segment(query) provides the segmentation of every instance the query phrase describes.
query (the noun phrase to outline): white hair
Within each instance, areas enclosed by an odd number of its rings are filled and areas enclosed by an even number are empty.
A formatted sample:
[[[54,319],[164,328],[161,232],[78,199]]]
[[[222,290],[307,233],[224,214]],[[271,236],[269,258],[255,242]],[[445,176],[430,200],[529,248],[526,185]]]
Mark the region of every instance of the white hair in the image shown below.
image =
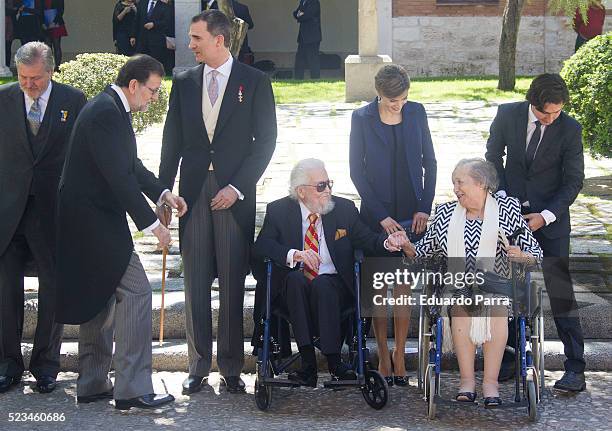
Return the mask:
[[[55,64],[52,50],[49,46],[42,42],[34,41],[25,44],[18,49],[15,55],[15,65],[23,65],[30,66],[42,60],[45,66],[46,72],[54,72]]]
[[[291,198],[298,200],[297,187],[308,184],[311,172],[317,170],[325,170],[325,165],[323,161],[313,158],[306,158],[308,159],[303,159],[297,162],[293,168],[290,175],[289,194]]]
[[[453,175],[458,169],[466,167],[468,170],[468,175],[478,183],[483,185],[489,192],[494,193],[497,189],[499,183],[496,170],[493,164],[481,158],[471,158],[467,159],[463,159],[458,162],[453,171]]]

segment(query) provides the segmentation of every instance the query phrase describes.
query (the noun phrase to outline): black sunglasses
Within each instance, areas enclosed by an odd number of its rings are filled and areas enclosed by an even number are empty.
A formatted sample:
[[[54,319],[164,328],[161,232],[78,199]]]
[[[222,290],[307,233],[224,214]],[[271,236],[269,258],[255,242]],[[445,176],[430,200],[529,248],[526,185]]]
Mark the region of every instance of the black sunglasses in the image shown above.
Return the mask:
[[[315,185],[305,184],[302,186],[315,187],[317,192],[322,193],[328,186],[331,190],[333,186],[333,180],[326,180],[328,181],[323,181],[319,182]]]

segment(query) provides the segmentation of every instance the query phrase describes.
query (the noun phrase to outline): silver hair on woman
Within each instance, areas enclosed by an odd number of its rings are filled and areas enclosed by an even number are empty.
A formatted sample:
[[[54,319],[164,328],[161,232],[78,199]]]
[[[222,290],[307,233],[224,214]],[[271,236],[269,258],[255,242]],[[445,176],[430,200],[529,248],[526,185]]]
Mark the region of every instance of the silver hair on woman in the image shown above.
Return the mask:
[[[34,41],[25,44],[18,49],[15,55],[15,65],[23,65],[30,66],[41,60],[44,62],[46,71],[52,73],[55,67],[55,63],[52,50],[49,46],[42,42]]]
[[[471,158],[467,159],[463,159],[458,162],[453,171],[453,175],[458,170],[464,168],[468,168],[468,175],[478,183],[483,185],[489,192],[494,193],[497,189],[499,183],[496,170],[493,164],[481,158]]]
[[[312,158],[308,158],[298,161],[293,168],[290,175],[290,182],[289,191],[290,197],[296,200],[298,200],[297,187],[301,185],[308,184],[311,170],[324,170],[325,166],[324,162],[318,159]]]

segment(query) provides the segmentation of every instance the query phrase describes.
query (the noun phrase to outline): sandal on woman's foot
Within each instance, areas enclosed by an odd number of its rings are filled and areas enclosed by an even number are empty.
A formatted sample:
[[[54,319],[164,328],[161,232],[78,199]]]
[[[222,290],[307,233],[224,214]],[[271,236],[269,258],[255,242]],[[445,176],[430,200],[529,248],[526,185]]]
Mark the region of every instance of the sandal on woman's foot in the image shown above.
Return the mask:
[[[485,408],[494,408],[499,406],[503,403],[500,397],[485,397],[484,400],[484,404]]]
[[[393,376],[384,376],[384,378],[387,383],[388,387],[390,387],[394,385],[394,380]]]
[[[456,401],[459,402],[471,403],[475,402],[477,396],[476,392],[458,392],[456,396]]]
[[[393,379],[395,385],[400,386],[408,386],[409,384],[409,377],[407,376],[394,376]]]

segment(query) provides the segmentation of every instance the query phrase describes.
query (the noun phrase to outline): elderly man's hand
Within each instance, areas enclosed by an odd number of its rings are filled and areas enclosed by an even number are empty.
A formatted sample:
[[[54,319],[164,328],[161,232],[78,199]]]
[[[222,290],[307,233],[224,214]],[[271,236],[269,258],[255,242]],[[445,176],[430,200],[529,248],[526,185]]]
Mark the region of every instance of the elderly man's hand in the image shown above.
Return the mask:
[[[400,230],[395,232],[388,236],[387,240],[387,244],[390,249],[389,251],[400,251],[405,244],[409,243],[409,241],[406,234],[404,230]]]
[[[151,231],[157,237],[158,241],[158,247],[157,245],[158,250],[164,249],[170,245],[172,241],[170,230],[160,223],[156,228]]]
[[[294,262],[300,262],[304,263],[304,265],[310,269],[318,272],[319,267],[322,260],[319,254],[309,249],[310,250],[296,251],[293,256]]]

